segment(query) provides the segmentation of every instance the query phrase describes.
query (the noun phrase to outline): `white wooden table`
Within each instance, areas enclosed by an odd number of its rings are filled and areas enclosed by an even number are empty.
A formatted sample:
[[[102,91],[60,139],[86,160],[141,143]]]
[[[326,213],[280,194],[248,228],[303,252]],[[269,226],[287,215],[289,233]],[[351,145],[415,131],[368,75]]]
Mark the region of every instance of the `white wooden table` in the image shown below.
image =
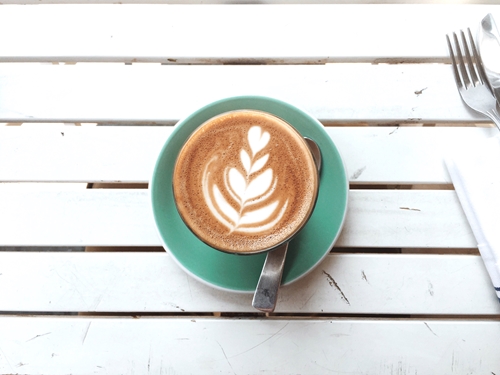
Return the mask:
[[[466,143],[498,133],[488,120],[466,108],[457,93],[447,53],[445,34],[469,26],[475,31],[481,18],[490,12],[500,21],[500,5],[486,4],[299,4],[229,5],[167,4],[47,4],[73,1],[6,0],[0,8],[0,143],[0,263],[0,374],[55,374],[500,374],[500,307],[442,159],[447,146]],[[147,186],[158,153],[177,120],[214,100],[241,94],[271,96],[301,107],[320,120],[343,155],[350,180],[349,207],[344,229],[332,252],[310,275],[282,289],[275,314],[264,315],[251,308],[251,295],[222,292],[196,281],[181,270],[161,245],[153,222]]]

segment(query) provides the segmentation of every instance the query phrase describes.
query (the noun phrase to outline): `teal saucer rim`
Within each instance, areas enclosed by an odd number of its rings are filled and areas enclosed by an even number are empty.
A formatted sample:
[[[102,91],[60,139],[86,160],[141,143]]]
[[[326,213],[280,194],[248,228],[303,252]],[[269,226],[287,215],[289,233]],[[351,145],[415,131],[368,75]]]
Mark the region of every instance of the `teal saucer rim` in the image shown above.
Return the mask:
[[[288,285],[307,275],[323,261],[339,237],[345,221],[348,203],[348,193],[349,187],[344,160],[338,150],[320,122],[306,112],[293,105],[274,98],[259,96],[236,96],[222,99],[208,104],[179,121],[161,149],[155,164],[149,186],[150,198],[156,229],[163,246],[181,268],[190,276],[205,284],[220,290],[239,293],[253,293],[259,276],[251,275],[252,270],[248,270],[248,278],[255,279],[255,286],[248,285],[244,288],[240,285],[227,286],[228,282],[209,280],[203,277],[186,264],[180,259],[183,251],[172,247],[173,236],[166,235],[175,229],[170,228],[170,222],[177,224],[179,220],[185,225],[177,212],[175,217],[169,217],[169,225],[162,227],[162,221],[167,220],[161,217],[164,213],[155,201],[155,197],[163,193],[159,190],[157,177],[164,173],[160,171],[165,154],[169,152],[169,148],[178,148],[174,155],[177,155],[182,145],[170,146],[179,137],[183,143],[196,128],[205,120],[222,113],[239,109],[248,109],[263,110],[282,118],[293,125],[304,137],[308,137],[316,141],[320,146],[322,154],[332,154],[334,160],[324,160],[320,178],[320,189],[315,209],[311,217],[310,223],[319,211],[326,209],[317,207],[326,202],[330,206],[336,199],[335,192],[325,192],[324,180],[328,179],[328,185],[332,185],[332,178],[340,196],[340,201],[336,206],[337,214],[332,225],[328,230],[333,236],[324,235],[329,239],[327,243],[322,244],[323,251],[314,250],[314,254],[308,257],[313,261],[302,270],[299,263],[294,267],[293,261],[288,262],[293,256],[289,249],[282,284]],[[186,243],[193,243],[197,247],[201,246],[207,248],[200,254],[201,260],[215,258],[222,252],[211,248],[196,237],[186,228],[185,236],[194,238],[187,238]],[[297,237],[301,237],[302,232],[311,232],[309,242],[317,240],[317,227],[324,226],[323,219],[322,224],[307,224]],[[251,255],[242,255],[224,254],[230,257],[260,257],[252,260],[255,264],[253,274],[256,268],[262,269],[256,265],[264,262],[266,253]],[[321,178],[325,174],[330,175],[334,171],[324,171],[329,163],[335,164],[335,171],[339,176]],[[306,248],[306,243],[298,238],[289,243],[292,248],[294,242],[303,243],[300,248]],[[172,195],[171,186],[163,186],[168,190],[166,195]],[[305,124],[294,122],[294,116],[298,117]],[[203,258],[205,251],[217,252]],[[286,272],[288,268],[292,269],[291,273]],[[237,263],[233,262],[229,259],[228,263]],[[175,206],[172,198],[171,204]],[[307,230],[308,226],[313,229]],[[302,237],[308,236],[304,233]]]

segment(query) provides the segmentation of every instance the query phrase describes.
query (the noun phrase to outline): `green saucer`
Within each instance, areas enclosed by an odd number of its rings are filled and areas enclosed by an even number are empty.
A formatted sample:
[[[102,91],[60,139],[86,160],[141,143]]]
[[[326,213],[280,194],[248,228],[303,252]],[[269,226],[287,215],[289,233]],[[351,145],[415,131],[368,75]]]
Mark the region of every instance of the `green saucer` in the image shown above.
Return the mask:
[[[305,275],[322,261],[332,247],[338,236],[343,224],[347,208],[348,182],[343,162],[337,149],[319,121],[294,106],[275,99],[255,96],[244,96],[224,99],[205,106],[178,123],[159,154],[150,184],[151,198],[154,217],[159,234],[165,248],[180,265],[183,269],[196,278],[212,286],[231,291],[254,292],[267,254],[245,255],[235,255],[221,252],[210,247],[202,242],[185,226],[176,209],[172,191],[172,173],[176,158],[184,142],[197,127],[210,118],[224,112],[240,109],[254,109],[268,112],[281,118],[291,124],[305,137],[309,137],[318,143],[322,156],[322,166],[319,193],[314,211],[307,224],[290,243],[288,250],[282,283],[288,284]]]

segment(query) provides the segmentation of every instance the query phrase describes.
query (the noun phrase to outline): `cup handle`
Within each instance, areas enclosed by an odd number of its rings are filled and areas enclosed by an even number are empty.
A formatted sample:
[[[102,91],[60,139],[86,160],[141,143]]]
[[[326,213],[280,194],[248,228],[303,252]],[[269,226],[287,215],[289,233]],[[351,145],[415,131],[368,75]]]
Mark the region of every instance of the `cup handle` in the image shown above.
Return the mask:
[[[278,293],[281,282],[288,245],[288,241],[277,248],[268,252],[266,258],[253,299],[252,304],[253,307],[264,312],[273,312],[276,306]]]

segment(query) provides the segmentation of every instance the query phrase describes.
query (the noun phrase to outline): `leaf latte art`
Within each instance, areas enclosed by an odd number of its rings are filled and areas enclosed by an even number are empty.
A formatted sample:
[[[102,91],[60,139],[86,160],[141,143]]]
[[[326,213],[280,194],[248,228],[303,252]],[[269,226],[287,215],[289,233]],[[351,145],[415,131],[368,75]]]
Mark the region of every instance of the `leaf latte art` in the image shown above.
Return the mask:
[[[251,156],[244,148],[240,152],[240,160],[244,170],[242,174],[238,168],[226,168],[224,175],[224,188],[236,204],[237,209],[226,200],[218,185],[212,182],[210,168],[212,160],[208,163],[204,171],[202,183],[203,189],[203,195],[208,206],[213,215],[232,232],[237,231],[255,233],[271,228],[278,223],[283,216],[287,206],[288,200],[283,201],[270,199],[277,184],[277,179],[274,175],[272,168],[267,168],[261,174],[256,173],[264,168],[269,158],[269,154],[257,157],[258,153],[268,145],[270,137],[269,132],[263,132],[259,126],[252,126],[248,132],[248,141],[251,151]],[[265,202],[264,206],[252,209],[261,202]]]
[[[318,178],[313,159],[301,135],[287,123],[267,113],[250,110],[241,110],[226,113],[213,118],[202,125],[190,136],[178,156],[173,175],[173,192],[178,211],[187,227],[200,239],[215,249],[239,253],[253,253],[273,248],[293,236],[309,218],[316,199]]]

